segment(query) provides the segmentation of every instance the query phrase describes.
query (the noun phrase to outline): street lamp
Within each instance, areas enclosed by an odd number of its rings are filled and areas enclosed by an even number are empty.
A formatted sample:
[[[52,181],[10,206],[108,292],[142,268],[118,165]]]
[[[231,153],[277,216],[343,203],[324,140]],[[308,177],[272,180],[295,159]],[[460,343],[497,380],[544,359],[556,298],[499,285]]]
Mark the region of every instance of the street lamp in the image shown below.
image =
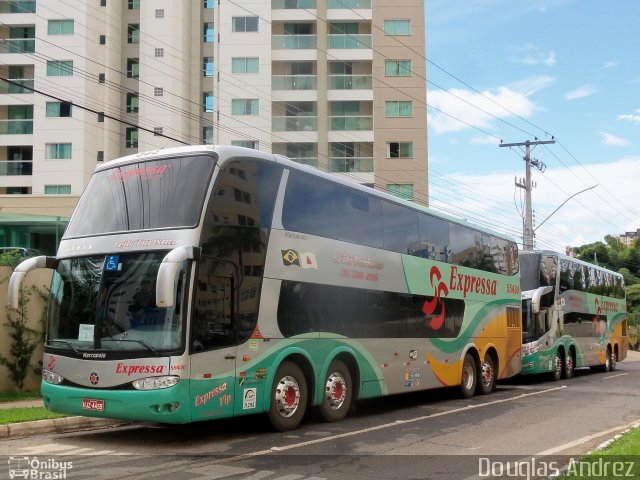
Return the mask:
[[[592,189],[598,186],[598,184],[592,186],[575,193],[569,197],[561,204],[549,215],[538,225],[533,229],[534,234],[539,227],[540,227],[553,215],[572,198],[584,192]]]

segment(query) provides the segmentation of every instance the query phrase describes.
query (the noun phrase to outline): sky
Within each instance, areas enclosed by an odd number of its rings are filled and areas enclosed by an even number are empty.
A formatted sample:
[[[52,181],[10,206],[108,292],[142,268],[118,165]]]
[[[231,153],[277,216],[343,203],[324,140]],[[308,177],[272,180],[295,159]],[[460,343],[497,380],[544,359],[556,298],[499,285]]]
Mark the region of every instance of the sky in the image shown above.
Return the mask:
[[[515,187],[515,181],[525,177],[524,148],[499,148],[500,141],[507,143],[556,139],[556,144],[537,145],[530,156],[545,165],[544,172],[532,167],[535,247],[564,251],[566,246],[579,246],[640,229],[640,34],[640,0],[425,0],[427,75],[427,109],[430,206],[492,228],[522,242],[524,190]]]

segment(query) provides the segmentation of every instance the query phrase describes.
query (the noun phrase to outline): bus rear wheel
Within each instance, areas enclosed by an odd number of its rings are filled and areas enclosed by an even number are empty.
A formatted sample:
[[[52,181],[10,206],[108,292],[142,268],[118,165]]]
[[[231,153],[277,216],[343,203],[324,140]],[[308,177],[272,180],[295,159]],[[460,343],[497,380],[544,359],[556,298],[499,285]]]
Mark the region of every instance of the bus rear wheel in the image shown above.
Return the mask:
[[[610,371],[615,371],[617,366],[617,356],[615,350],[610,350]]]
[[[462,396],[467,399],[473,397],[476,389],[477,377],[477,367],[474,359],[471,354],[467,353],[464,358],[462,372],[461,385],[460,385]]]
[[[329,422],[335,422],[340,421],[345,418],[350,408],[352,400],[352,382],[350,373],[348,368],[341,360],[335,359],[330,364],[325,380],[322,400],[320,406],[320,411],[324,419]]]
[[[551,376],[552,380],[556,381],[560,380],[562,376],[563,366],[564,362],[562,356],[562,352],[558,349],[556,353],[553,365],[553,368],[551,372]]]
[[[477,388],[479,393],[485,395],[489,394],[495,390],[496,386],[495,367],[495,363],[493,358],[491,354],[486,354],[481,369],[479,373],[479,379]]]
[[[575,368],[575,360],[574,355],[571,350],[567,355],[563,366],[563,370],[562,374],[563,378],[568,379],[572,378],[574,374]]]
[[[291,362],[283,362],[277,370],[271,390],[270,404],[268,415],[271,423],[276,430],[281,431],[286,431],[294,429],[299,425],[306,411],[307,405],[307,384],[303,373],[299,366]]]

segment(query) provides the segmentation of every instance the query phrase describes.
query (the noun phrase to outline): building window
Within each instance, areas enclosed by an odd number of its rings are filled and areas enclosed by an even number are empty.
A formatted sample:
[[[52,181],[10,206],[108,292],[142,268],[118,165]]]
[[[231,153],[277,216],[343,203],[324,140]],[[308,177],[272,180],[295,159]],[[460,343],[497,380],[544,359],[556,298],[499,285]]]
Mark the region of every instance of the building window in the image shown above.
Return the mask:
[[[162,48],[155,48],[155,57],[159,58],[164,56],[164,49]]]
[[[203,100],[204,112],[213,112],[214,110],[214,97],[213,92],[204,92],[203,95]]]
[[[165,10],[163,9],[156,9],[155,12],[155,18],[161,19],[159,18],[164,18],[165,14]]]
[[[106,35],[100,35],[99,38],[99,42],[101,45],[105,45],[106,43]]]
[[[413,184],[387,184],[386,188],[388,193],[397,197],[409,200],[413,200]]]
[[[213,126],[204,126],[203,129],[203,143],[206,144],[213,144]]]
[[[154,87],[154,96],[163,96],[163,87]]]
[[[72,143],[57,143],[53,144],[45,144],[45,159],[71,159],[72,147]]]
[[[245,17],[232,17],[232,32],[258,32],[258,16],[249,16]]]
[[[127,61],[127,77],[130,78],[138,78],[139,76],[139,59],[137,58],[128,58]]]
[[[99,161],[104,161],[104,151],[97,151],[97,155],[96,160]]]
[[[214,58],[212,57],[204,57],[203,62],[203,75],[206,77],[214,77]]]
[[[128,0],[128,10],[139,10],[140,8],[140,0]]]
[[[137,93],[133,93],[129,92],[126,96],[126,112],[129,113],[137,113],[139,110],[139,94]]]
[[[46,117],[71,117],[72,105],[70,102],[46,102]]]
[[[232,146],[236,146],[254,149],[258,150],[258,143],[260,143],[256,140],[232,140],[231,143]]]
[[[232,99],[232,115],[259,115],[259,99]]]
[[[412,101],[385,101],[385,117],[412,117]]]
[[[98,115],[97,120],[99,123],[103,123],[105,118],[105,116],[104,112],[99,112]]]
[[[236,57],[232,59],[232,74],[259,73],[259,57]]]
[[[47,62],[47,76],[73,76],[73,60],[65,61],[57,61],[51,60]]]
[[[63,20],[48,20],[48,35],[72,35],[74,32],[74,19],[65,19]]]
[[[98,79],[99,83],[105,83],[106,79],[106,75],[104,73],[100,73],[99,75],[98,73]]]
[[[139,24],[128,24],[127,29],[127,43],[130,44],[138,44],[140,41],[140,33]]]
[[[101,7],[105,7],[107,4],[107,0],[100,0],[100,5]]]
[[[386,154],[386,158],[413,158],[413,142],[387,142],[386,146],[387,150]]]
[[[215,5],[215,0],[204,0],[204,8],[207,9],[213,9]]]
[[[69,185],[45,185],[45,189],[44,193],[47,194],[54,194],[52,195],[61,194],[71,194],[71,186]]]
[[[212,23],[206,22],[208,23],[204,23],[203,31],[203,39],[204,43],[213,43],[215,39],[214,34],[214,24]]]
[[[163,134],[163,127],[154,127],[154,136],[162,136]]]
[[[129,127],[127,128],[126,129],[126,142],[125,144],[126,148],[137,148],[138,146],[138,129],[133,127]]]
[[[384,20],[384,31],[385,35],[393,35],[398,36],[411,34],[411,24],[409,19],[403,20],[395,19],[397,20]]]
[[[385,60],[385,76],[401,76],[405,77],[411,76],[412,67],[411,60]]]

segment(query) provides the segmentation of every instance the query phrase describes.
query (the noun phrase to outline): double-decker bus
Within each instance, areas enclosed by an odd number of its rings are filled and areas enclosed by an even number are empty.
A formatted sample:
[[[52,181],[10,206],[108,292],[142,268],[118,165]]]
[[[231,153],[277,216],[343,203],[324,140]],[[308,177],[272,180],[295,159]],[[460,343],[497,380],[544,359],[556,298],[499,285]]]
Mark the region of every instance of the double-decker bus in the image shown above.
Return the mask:
[[[617,362],[626,358],[628,346],[626,308],[624,281],[622,275],[592,264],[551,251],[522,251],[519,255],[521,274],[523,323],[522,374],[550,373],[554,380],[573,377],[575,368],[586,367],[598,367],[605,371],[615,370]]]
[[[37,257],[19,264],[10,279],[10,301],[17,302],[21,279],[32,268],[53,268],[41,390],[47,409],[70,414],[167,423],[182,423],[264,412],[279,431],[296,428],[308,407],[318,407],[326,421],[342,420],[357,399],[457,385],[465,397],[494,390],[497,380],[520,373],[521,324],[518,252],[514,241],[403,200],[290,161],[284,157],[238,147],[202,146],[167,149],[130,156],[98,165],[76,207],[55,258]]]

